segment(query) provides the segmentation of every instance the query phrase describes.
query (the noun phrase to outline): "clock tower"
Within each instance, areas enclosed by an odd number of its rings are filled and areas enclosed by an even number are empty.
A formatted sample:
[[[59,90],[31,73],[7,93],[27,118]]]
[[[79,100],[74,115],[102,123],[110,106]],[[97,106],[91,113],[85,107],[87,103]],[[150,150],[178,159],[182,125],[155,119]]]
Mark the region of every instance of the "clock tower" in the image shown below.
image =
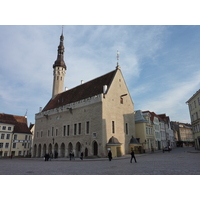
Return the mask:
[[[64,49],[63,40],[64,42],[63,30],[62,33],[60,37],[60,43],[58,47],[58,50],[57,59],[54,63],[53,68],[54,69],[53,74],[53,83],[52,98],[53,98],[58,94],[63,92],[64,90],[64,81],[66,70],[67,69],[64,60]]]

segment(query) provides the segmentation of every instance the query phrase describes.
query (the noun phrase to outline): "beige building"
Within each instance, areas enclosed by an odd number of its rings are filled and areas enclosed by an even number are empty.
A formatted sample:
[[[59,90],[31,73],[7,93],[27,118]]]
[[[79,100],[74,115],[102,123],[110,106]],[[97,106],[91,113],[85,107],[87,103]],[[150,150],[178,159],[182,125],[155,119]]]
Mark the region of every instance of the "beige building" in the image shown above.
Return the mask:
[[[80,156],[80,152],[84,152],[84,156],[96,156],[103,157],[107,156],[108,150],[112,150],[113,156],[121,156],[130,152],[131,140],[135,135],[134,110],[134,106],[119,65],[117,64],[116,69],[106,74],[66,91],[63,91],[64,85],[64,79],[67,68],[64,61],[64,47],[63,42],[64,38],[62,33],[60,40],[60,44],[58,47],[58,56],[53,66],[54,71],[53,88],[52,97],[43,110],[36,114],[35,119],[35,133],[33,145],[33,157],[43,157],[47,153],[53,153],[54,156],[63,157],[68,157],[70,152],[73,151],[76,157]]]
[[[191,121],[192,128],[194,136],[195,143],[195,147],[196,149],[200,149],[200,90],[198,90],[186,103],[188,104],[189,110]]]
[[[9,114],[0,113],[0,157],[7,157],[11,155],[14,156],[29,156],[31,152],[30,151],[31,147],[32,135],[27,125],[27,118],[24,116],[9,115]]]
[[[145,151],[145,152],[149,152],[156,148],[156,143],[155,136],[154,125],[153,121],[154,117],[151,113],[152,112],[146,111],[142,112],[141,110],[137,110],[139,111],[135,111],[135,119],[136,133],[136,137],[142,145],[142,146]]]
[[[191,124],[184,123],[173,121],[171,121],[171,126],[174,132],[176,142],[176,146],[178,147],[189,146],[193,146],[194,144],[194,138],[192,130],[192,128]]]

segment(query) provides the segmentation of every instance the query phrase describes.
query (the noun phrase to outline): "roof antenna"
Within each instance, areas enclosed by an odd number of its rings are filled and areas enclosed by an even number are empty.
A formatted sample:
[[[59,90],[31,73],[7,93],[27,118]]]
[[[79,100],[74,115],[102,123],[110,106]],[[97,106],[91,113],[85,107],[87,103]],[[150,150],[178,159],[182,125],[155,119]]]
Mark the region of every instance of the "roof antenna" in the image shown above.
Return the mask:
[[[117,49],[117,64],[116,68],[119,69],[120,69],[119,62],[118,63],[119,59],[119,55],[120,53]]]

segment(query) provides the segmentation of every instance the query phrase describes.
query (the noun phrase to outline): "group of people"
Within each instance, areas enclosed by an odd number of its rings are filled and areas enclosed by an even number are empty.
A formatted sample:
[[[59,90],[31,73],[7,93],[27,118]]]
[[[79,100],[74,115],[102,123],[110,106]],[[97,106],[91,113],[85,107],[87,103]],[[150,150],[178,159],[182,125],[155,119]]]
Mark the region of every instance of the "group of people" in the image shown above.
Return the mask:
[[[131,156],[130,163],[132,163],[132,159],[134,158],[136,164],[137,163],[133,149],[131,152]],[[108,156],[110,162],[112,159],[112,154],[111,150],[108,151]]]
[[[72,151],[71,150],[69,154],[70,160],[75,160],[74,152]],[[83,152],[81,152],[80,157],[81,160],[83,160]]]
[[[46,153],[44,157],[45,161],[49,161],[50,159],[50,162],[53,157],[52,151],[49,155],[49,153]],[[74,152],[72,151],[71,150],[69,154],[70,160],[75,160]],[[133,149],[131,152],[131,158],[130,163],[132,163],[132,160],[134,157],[135,163],[137,163],[134,153]],[[108,151],[108,156],[110,162],[112,159],[112,154],[111,150]],[[83,160],[83,152],[81,152],[80,157],[81,160]],[[55,158],[58,156],[56,153]]]
[[[52,153],[48,154],[50,153],[46,153],[44,157],[45,162],[46,161],[49,161],[50,159],[50,162],[53,157],[53,154]]]

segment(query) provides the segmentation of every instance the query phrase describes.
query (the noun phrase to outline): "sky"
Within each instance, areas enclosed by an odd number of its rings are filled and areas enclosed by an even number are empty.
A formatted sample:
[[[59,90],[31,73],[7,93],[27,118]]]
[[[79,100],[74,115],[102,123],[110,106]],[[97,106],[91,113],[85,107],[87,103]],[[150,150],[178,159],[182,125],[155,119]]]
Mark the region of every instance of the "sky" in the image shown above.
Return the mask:
[[[119,63],[130,93],[134,103],[134,109],[143,111],[148,110],[160,114],[166,113],[170,120],[190,123],[189,111],[186,102],[200,87],[200,53],[199,49],[200,43],[200,27],[195,25],[130,25],[64,25],[64,43],[65,49],[64,58],[67,68],[65,79],[65,87],[72,88],[80,84],[82,79],[86,82],[109,72],[115,69],[117,61],[117,50],[120,52]],[[39,112],[39,107],[44,107],[50,99],[52,94],[53,76],[53,64],[57,57],[57,50],[62,29],[62,25],[0,25],[0,42],[1,46],[0,51],[0,112],[9,114],[20,115],[24,115],[27,111],[28,123],[34,123],[35,114]]]

